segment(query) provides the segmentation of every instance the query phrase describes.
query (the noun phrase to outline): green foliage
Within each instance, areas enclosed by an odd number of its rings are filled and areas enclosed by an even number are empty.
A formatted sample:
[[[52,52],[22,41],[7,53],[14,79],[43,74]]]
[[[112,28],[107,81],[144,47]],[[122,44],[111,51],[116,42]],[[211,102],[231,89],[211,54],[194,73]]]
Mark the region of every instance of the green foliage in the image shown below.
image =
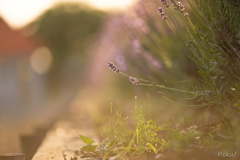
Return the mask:
[[[84,143],[86,143],[86,146],[82,147],[81,149],[82,151],[91,152],[95,152],[95,151],[98,146],[99,145],[92,145],[92,143],[96,142],[92,140],[87,137],[83,136],[84,135],[79,135],[79,136]]]
[[[177,150],[183,150],[209,148],[221,149],[228,144],[232,144],[237,136],[239,140],[238,132],[239,116],[240,108],[239,103],[240,93],[239,68],[240,64],[239,51],[240,51],[239,44],[240,38],[239,34],[240,28],[240,24],[238,20],[240,17],[239,2],[226,1],[220,0],[200,0],[186,1],[186,11],[181,9],[181,2],[171,1],[177,8],[171,7],[163,9],[168,17],[162,21],[172,30],[171,34],[179,37],[181,41],[185,46],[186,55],[196,64],[200,77],[191,79],[190,78],[188,86],[184,86],[176,88],[168,84],[158,84],[151,78],[148,80],[131,76],[126,74],[121,71],[118,73],[129,78],[134,85],[151,86],[157,87],[181,93],[191,100],[192,104],[182,105],[180,106],[186,106],[199,108],[203,107],[205,111],[210,111],[211,117],[215,122],[209,121],[208,126],[197,127],[196,125],[188,127],[175,125],[176,128],[158,127],[155,122],[151,120],[147,121],[141,107],[138,107],[135,101],[136,123],[132,130],[129,126],[128,118],[123,118],[121,112],[120,106],[116,115],[111,115],[109,122],[109,129],[107,137],[94,151],[103,159],[110,158],[114,159],[127,157],[152,156],[170,153]],[[160,31],[156,29],[145,36],[138,37],[141,42],[141,46],[152,53],[160,53],[159,48],[165,45],[160,44],[157,32]],[[163,98],[175,104],[180,105],[167,98],[163,93],[159,91],[159,95]],[[148,19],[148,25],[153,24],[153,19]],[[160,55],[159,59],[164,57],[164,55]],[[116,70],[112,64],[111,69]],[[153,30],[154,26],[148,26]],[[168,131],[166,135],[163,134]]]
[[[112,135],[116,136],[116,141],[117,147],[125,148],[132,137],[135,136],[134,144],[131,151],[127,156],[137,156],[151,152],[156,154],[169,153],[175,150],[209,148],[220,148],[224,146],[225,142],[233,142],[234,137],[238,137],[238,130],[240,106],[239,107],[240,89],[239,73],[240,65],[240,49],[239,45],[240,39],[240,23],[238,19],[240,18],[239,2],[219,0],[192,0],[194,1],[187,0],[185,4],[173,0],[172,2],[176,8],[172,7],[165,8],[164,15],[169,16],[162,21],[173,31],[171,32],[179,37],[181,41],[185,46],[186,55],[196,64],[200,77],[190,79],[188,86],[184,86],[180,88],[173,87],[167,83],[165,84],[158,84],[151,79],[149,80],[130,76],[120,71],[119,74],[128,77],[131,82],[136,85],[148,86],[152,86],[177,92],[184,94],[193,104],[181,106],[186,106],[199,108],[203,107],[204,111],[209,110],[215,122],[210,122],[208,127],[199,128],[195,125],[185,129],[179,130],[177,124],[175,129],[165,129],[156,126],[155,122],[151,121],[146,121],[142,110],[136,107],[137,117],[137,122],[135,130],[129,132],[127,128],[127,122],[122,120],[121,113],[117,113],[117,120],[111,118],[111,125]],[[147,24],[154,31],[144,36],[139,36],[140,43],[144,49],[154,53],[159,53],[162,46],[161,41],[157,37],[161,35],[157,33],[159,31],[152,26],[153,22],[152,19],[148,19]],[[163,138],[157,134],[165,130],[173,131],[166,137]],[[159,91],[160,96],[173,103],[178,104],[167,98],[163,93]],[[159,57],[163,58],[164,54]]]
[[[237,7],[229,4],[228,1],[215,0],[211,1],[202,0],[202,1],[189,2],[195,13],[197,15],[198,21],[196,25],[192,25],[190,19],[186,18],[188,33],[188,37],[191,53],[190,57],[197,65],[199,69],[199,73],[202,78],[203,79],[192,85],[191,89],[199,92],[196,94],[190,97],[202,103],[209,103],[208,107],[215,107],[215,113],[221,114],[225,116],[230,113],[226,110],[233,108],[233,104],[239,100],[240,94],[235,89],[239,84],[239,73],[234,70],[238,69],[240,64],[238,55],[239,53],[239,45],[236,38],[237,32],[240,28],[239,20],[236,20],[240,18],[240,12]],[[187,41],[186,36],[183,39]]]
[[[28,27],[36,28],[35,34],[42,39],[44,44],[50,49],[53,55],[54,61],[53,68],[54,72],[61,70],[64,64],[66,64],[69,58],[74,57],[71,62],[75,64],[78,68],[78,72],[84,64],[86,56],[86,52],[89,46],[97,31],[101,28],[102,22],[106,14],[102,11],[94,9],[84,4],[74,3],[60,3],[56,5],[52,8],[48,10]]]
[[[235,2],[219,0],[207,1],[209,0],[201,0],[187,1],[184,5],[181,1],[177,2],[173,0],[172,2],[176,7],[169,7],[164,9],[164,15],[168,16],[163,22],[167,24],[172,31],[174,33],[180,38],[182,43],[186,45],[187,55],[197,66],[200,77],[199,79],[189,79],[189,86],[183,86],[179,89],[168,84],[169,83],[159,85],[152,80],[147,80],[139,78],[135,78],[139,85],[160,87],[160,88],[182,93],[194,104],[190,105],[182,105],[185,106],[190,106],[198,108],[203,107],[205,111],[208,110],[221,121],[225,124],[226,129],[231,135],[230,124],[226,121],[227,117],[239,117],[240,107],[239,105],[240,91],[239,71],[240,67],[240,49],[239,45],[240,39],[240,24],[238,20],[240,17],[239,2]],[[151,43],[145,43],[145,39],[150,39],[145,37],[141,37],[142,45],[149,50],[154,48],[153,52],[157,52],[157,45],[158,41],[151,41]],[[158,37],[156,32],[160,30],[153,30],[156,35],[153,36],[151,31],[151,38]],[[125,76],[132,77],[122,72],[119,73]],[[166,97],[161,93],[164,98],[174,103],[175,103]],[[190,16],[186,11],[192,11]],[[166,5],[164,2],[159,5]],[[194,16],[195,20],[191,20]]]
[[[231,1],[216,0],[210,1],[206,0],[196,1],[198,0],[191,1],[187,0],[189,5],[193,11],[197,20],[194,24],[190,16],[180,18],[176,18],[173,13],[174,20],[170,19],[166,21],[169,26],[182,40],[188,47],[190,51],[188,55],[191,60],[195,62],[199,70],[198,72],[202,79],[190,81],[188,88],[183,88],[182,94],[183,93],[197,105],[211,111],[213,116],[217,117],[217,121],[222,124],[225,129],[225,134],[229,135],[233,135],[237,126],[232,126],[232,121],[228,119],[239,119],[239,105],[238,104],[240,96],[239,88],[240,84],[239,77],[239,72],[240,60],[239,53],[240,53],[238,33],[240,29],[240,24],[238,20],[240,17],[239,2],[230,3]],[[181,28],[179,21],[185,21],[184,26],[188,31],[175,29],[177,28]],[[176,25],[172,25],[173,21],[177,21]],[[180,10],[176,10],[181,14],[183,15]]]
[[[98,146],[96,145],[92,145],[90,144],[89,146],[89,144],[81,148],[82,151],[90,152],[94,152],[95,150]]]
[[[157,153],[152,144],[158,143],[160,139],[157,135],[156,131],[162,128],[156,126],[156,122],[151,121],[146,121],[141,106],[139,109],[135,103],[136,117],[137,122],[135,130],[131,130],[128,125],[128,118],[121,118],[121,110],[119,105],[119,110],[116,114],[111,116],[109,123],[110,127],[107,134],[109,138],[104,139],[97,149],[90,145],[95,142],[86,137],[80,135],[80,137],[87,145],[80,149],[83,151],[96,153],[99,157],[103,159],[111,157],[114,159],[125,157],[135,157],[153,151]]]
[[[84,135],[79,135],[79,136],[82,140],[82,141],[88,145],[90,145],[96,141],[94,141],[88,138],[83,136]]]
[[[86,142],[86,146],[82,147],[81,150],[87,153],[93,153],[101,159],[120,159],[127,158],[150,157],[154,157],[160,154],[168,154],[173,152],[173,151],[198,149],[205,148],[211,148],[218,147],[220,148],[227,144],[226,142],[231,142],[233,141],[232,137],[228,137],[223,135],[224,133],[220,123],[211,127],[209,130],[205,131],[199,128],[195,125],[180,130],[180,126],[176,125],[174,129],[163,127],[158,127],[156,123],[152,120],[146,121],[142,108],[137,106],[137,103],[135,103],[136,124],[134,128],[130,128],[127,124],[128,119],[121,117],[121,109],[115,114],[117,115],[112,115],[109,122],[108,133],[104,137],[109,137],[111,138],[106,138],[98,145],[91,145],[94,141],[84,136],[80,135],[80,137],[85,144]],[[225,142],[224,144],[221,142]]]
[[[199,78],[197,71],[197,66],[188,57],[185,53],[188,52],[188,49],[175,32],[170,30],[167,24],[161,18],[157,13],[157,9],[161,1],[151,1],[141,0],[135,7],[133,15],[131,20],[131,13],[126,15],[130,20],[126,21],[128,22],[123,28],[127,28],[125,32],[129,33],[129,43],[124,51],[128,67],[128,73],[135,76],[142,77],[150,77],[158,83],[162,84],[166,79],[171,87],[178,87],[178,83],[175,81],[181,81],[187,78]],[[169,8],[173,9],[175,15],[175,11],[171,4],[170,4]],[[186,31],[186,27],[182,29]],[[180,30],[180,27],[175,29]],[[168,8],[164,9],[168,11]],[[179,15],[177,18],[181,18]],[[185,86],[185,84],[181,84]]]

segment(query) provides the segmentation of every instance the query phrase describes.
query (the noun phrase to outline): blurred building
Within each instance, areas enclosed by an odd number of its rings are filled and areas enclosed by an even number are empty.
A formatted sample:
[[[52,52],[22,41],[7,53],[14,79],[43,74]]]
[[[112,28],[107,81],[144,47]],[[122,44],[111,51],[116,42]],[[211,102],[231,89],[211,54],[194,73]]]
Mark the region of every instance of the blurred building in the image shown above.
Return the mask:
[[[35,105],[44,100],[45,91],[45,87],[44,76],[41,75],[35,72],[31,66],[30,60],[31,58],[32,52],[42,45],[39,40],[35,38],[29,38],[24,36],[21,31],[17,31],[13,30],[6,24],[4,20],[0,18],[0,118],[1,123],[1,118],[10,119],[13,117],[17,118],[23,116],[27,112],[31,110],[30,108],[39,107]]]

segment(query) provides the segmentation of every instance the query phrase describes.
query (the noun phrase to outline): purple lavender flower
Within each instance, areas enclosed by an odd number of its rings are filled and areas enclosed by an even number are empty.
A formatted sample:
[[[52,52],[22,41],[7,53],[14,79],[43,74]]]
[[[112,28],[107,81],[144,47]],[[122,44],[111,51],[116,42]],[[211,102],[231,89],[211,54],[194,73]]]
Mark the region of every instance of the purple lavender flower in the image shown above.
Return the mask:
[[[118,67],[115,73],[119,73],[120,71],[120,69]]]
[[[116,73],[119,73],[120,71],[120,69],[116,67],[113,63],[109,62],[108,65],[109,68]]]
[[[165,96],[161,93],[163,92],[158,91],[158,94],[162,96]]]

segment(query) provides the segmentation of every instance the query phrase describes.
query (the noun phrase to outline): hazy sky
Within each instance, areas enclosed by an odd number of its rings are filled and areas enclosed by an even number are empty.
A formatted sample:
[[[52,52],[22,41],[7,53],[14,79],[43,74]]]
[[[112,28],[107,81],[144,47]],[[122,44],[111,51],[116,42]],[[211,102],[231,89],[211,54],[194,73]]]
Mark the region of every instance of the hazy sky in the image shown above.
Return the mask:
[[[47,9],[58,2],[66,1],[77,2],[84,2],[89,3],[94,6],[103,9],[118,9],[116,8],[122,9],[126,8],[126,7],[131,5],[135,0],[0,0],[0,16],[6,20],[9,25],[13,28],[19,28],[25,25],[34,19],[42,13]]]

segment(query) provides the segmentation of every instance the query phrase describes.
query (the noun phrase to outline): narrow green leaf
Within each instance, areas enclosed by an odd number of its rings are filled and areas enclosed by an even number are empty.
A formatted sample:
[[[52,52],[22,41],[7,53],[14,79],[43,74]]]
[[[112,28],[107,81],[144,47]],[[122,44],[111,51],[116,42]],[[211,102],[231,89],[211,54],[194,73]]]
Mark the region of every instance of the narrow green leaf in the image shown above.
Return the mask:
[[[104,147],[106,144],[108,140],[108,138],[106,138],[106,140],[105,138],[99,146],[101,147]]]
[[[92,140],[87,137],[83,136],[84,135],[79,135],[79,136],[82,140],[83,142],[89,145],[95,142],[95,141]]]
[[[116,138],[114,138],[110,143],[109,145],[110,147],[114,145],[115,141]]]
[[[150,143],[148,144],[150,148],[154,151],[155,154],[157,154],[157,151],[155,147]]]

